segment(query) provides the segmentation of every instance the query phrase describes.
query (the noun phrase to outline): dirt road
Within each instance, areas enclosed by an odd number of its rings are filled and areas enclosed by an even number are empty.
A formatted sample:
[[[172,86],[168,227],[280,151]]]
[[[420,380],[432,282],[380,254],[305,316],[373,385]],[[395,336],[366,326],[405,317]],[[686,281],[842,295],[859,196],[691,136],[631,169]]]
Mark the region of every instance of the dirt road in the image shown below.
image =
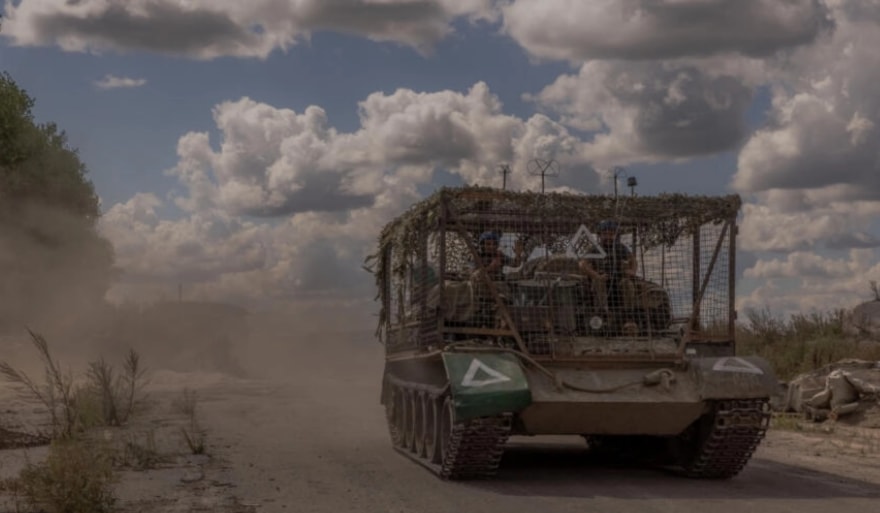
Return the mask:
[[[291,512],[366,513],[504,512],[509,513],[621,512],[732,513],[752,508],[767,513],[835,513],[875,511],[880,495],[880,435],[843,434],[839,425],[834,435],[772,430],[747,469],[733,480],[724,482],[688,480],[656,470],[615,467],[592,460],[580,438],[512,439],[496,479],[478,482],[445,482],[392,450],[378,394],[383,352],[368,334],[293,333],[269,324],[252,342],[238,348],[238,356],[249,377],[244,379],[208,372],[156,372],[151,378],[149,407],[123,430],[98,430],[97,437],[118,441],[137,465],[159,454],[161,463],[121,469],[116,487],[121,512],[141,513],[207,511],[221,513]],[[197,420],[207,431],[207,454],[191,454],[179,431],[192,420],[173,406],[185,388],[197,390]],[[4,390],[4,425],[46,423],[46,412]],[[0,449],[0,479],[16,475],[25,462],[44,458],[47,446],[26,450]],[[0,492],[0,509],[14,510],[16,496]]]
[[[509,512],[707,512],[719,513],[745,511],[817,513],[873,510],[880,495],[880,472],[873,449],[793,433],[773,432],[749,467],[736,479],[726,482],[692,481],[650,470],[612,468],[591,462],[579,439],[513,441],[497,478],[488,482],[464,483],[444,482],[394,452],[390,446],[382,411],[377,401],[381,356],[380,347],[367,338],[359,350],[344,349],[333,340],[314,340],[314,352],[291,348],[263,354],[248,364],[253,372],[256,366],[265,379],[237,384],[216,384],[201,390],[201,416],[209,430],[210,450],[226,461],[224,474],[240,502],[262,512]]]

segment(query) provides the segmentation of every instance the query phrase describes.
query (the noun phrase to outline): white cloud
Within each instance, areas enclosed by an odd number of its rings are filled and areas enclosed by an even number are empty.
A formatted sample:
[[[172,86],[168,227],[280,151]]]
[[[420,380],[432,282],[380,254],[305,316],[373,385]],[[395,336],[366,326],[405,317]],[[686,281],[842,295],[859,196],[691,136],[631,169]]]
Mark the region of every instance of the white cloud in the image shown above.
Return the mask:
[[[160,200],[152,195],[140,195],[112,207],[101,221],[101,229],[115,244],[119,265],[128,273],[113,295],[140,295],[162,283],[166,292],[180,282],[195,296],[231,298],[243,301],[299,298],[323,294],[372,295],[370,277],[360,267],[384,224],[420,197],[417,187],[430,183],[434,169],[444,168],[468,183],[498,183],[497,165],[504,160],[514,169],[509,188],[536,187],[535,179],[526,173],[527,162],[534,157],[556,158],[564,169],[553,185],[581,187],[597,182],[596,174],[579,160],[582,143],[559,124],[540,114],[525,120],[504,114],[500,103],[484,83],[477,83],[466,92],[442,91],[422,94],[404,88],[389,94],[373,93],[360,103],[361,128],[347,134],[330,127],[323,109],[312,105],[300,113],[243,98],[218,104],[213,117],[222,138],[215,150],[207,133],[185,133],[178,142],[178,164],[168,172],[180,181],[185,191],[173,198],[186,214],[180,220],[159,219]],[[267,218],[242,220],[242,215]]]
[[[752,89],[737,77],[723,74],[710,75],[691,64],[676,64],[591,61],[583,65],[577,75],[563,75],[536,95],[529,97],[543,107],[559,113],[564,124],[595,133],[593,141],[585,149],[584,158],[600,167],[607,167],[635,162],[650,162],[711,154],[735,148],[746,136],[745,115],[752,99]]]
[[[874,49],[880,46],[880,27],[875,20],[849,20],[848,9],[856,4],[836,1],[837,27],[834,36],[817,43],[814,47],[797,51],[780,66],[787,74],[786,87],[775,88],[770,124],[753,135],[740,153],[738,169],[731,185],[743,192],[761,191],[773,188],[795,190],[824,191],[825,200],[880,200],[880,131],[877,126],[880,121],[880,98],[876,93],[876,85],[880,80],[880,57]]]
[[[368,277],[359,271],[360,260],[384,222],[418,197],[417,187],[430,183],[436,169],[445,167],[469,183],[500,183],[496,166],[504,161],[513,165],[512,188],[537,187],[538,180],[527,173],[526,164],[533,157],[557,158],[564,173],[553,186],[584,189],[597,183],[593,169],[637,162],[669,161],[739,149],[739,159],[731,187],[747,196],[739,247],[749,252],[796,252],[779,260],[757,259],[748,279],[767,281],[743,302],[771,300],[787,304],[826,304],[831,290],[849,298],[862,286],[844,273],[865,274],[872,269],[850,253],[848,261],[810,254],[817,250],[871,249],[880,246],[875,220],[880,210],[880,102],[874,90],[880,81],[880,10],[875,3],[852,0],[746,0],[735,2],[716,0],[607,1],[523,0],[333,0],[175,1],[35,0],[7,5],[2,33],[19,45],[56,45],[68,51],[147,51],[205,59],[227,56],[264,58],[277,49],[285,50],[323,29],[397,43],[425,52],[450,34],[456,18],[503,22],[503,30],[533,57],[573,61],[579,70],[559,77],[531,97],[544,112],[525,118],[509,115],[482,81],[467,91],[418,92],[406,89],[369,95],[359,105],[360,127],[348,133],[335,129],[319,105],[297,112],[243,98],[217,104],[213,113],[220,141],[201,131],[184,134],[178,142],[178,163],[168,172],[179,180],[183,191],[172,199],[186,214],[181,220],[158,219],[160,199],[143,195],[113,207],[101,224],[117,245],[120,260],[130,271],[127,290],[149,280],[188,281],[194,294],[236,297],[285,297],[328,294],[348,286],[366,287]],[[759,87],[773,90],[769,122],[750,135],[745,120]],[[242,215],[270,218],[244,221]]]
[[[808,277],[821,278],[835,278],[850,277],[858,271],[855,264],[862,259],[856,259],[849,261],[824,257],[812,252],[792,252],[783,260],[778,259],[758,261],[754,266],[745,270],[744,277],[765,279],[774,278],[804,278]],[[860,251],[865,254],[865,250],[853,250],[853,256],[857,256]],[[867,251],[868,255],[873,255],[873,251]]]
[[[145,51],[203,59],[211,59],[224,56],[265,58],[275,49],[286,50],[317,31],[333,31],[357,35],[376,41],[401,43],[426,53],[439,41],[452,33],[451,20],[462,16],[474,21],[495,19],[491,0],[295,0],[190,0],[183,2],[176,0],[81,0],[74,2],[66,0],[31,0],[15,4],[6,0],[3,32],[15,45],[32,46],[56,45],[67,51]]]
[[[880,59],[872,49],[880,46],[880,5],[838,0],[827,2],[834,14],[835,33],[774,62],[772,103],[769,123],[752,135],[740,152],[738,166],[731,185],[755,200],[745,208],[740,247],[755,251],[794,252],[781,259],[762,259],[745,274],[761,282],[759,287],[740,301],[757,307],[767,304],[784,311],[849,307],[868,298],[867,281],[880,278],[876,249],[880,246],[880,235],[876,221],[880,215],[880,102],[875,92],[880,76]],[[819,256],[813,252],[821,251],[829,254],[852,249],[845,257]]]
[[[758,309],[768,308],[775,313],[780,314],[814,311],[825,311],[838,308],[849,309],[861,302],[872,299],[869,287],[870,280],[880,280],[880,265],[877,261],[878,252],[870,249],[856,249],[839,258],[823,257],[810,252],[794,252],[783,260],[779,259],[760,262],[745,272],[746,277],[759,279],[761,284],[749,294],[740,296],[736,307],[742,311],[749,308]]]
[[[450,91],[419,93],[402,88],[390,94],[373,93],[360,103],[361,129],[344,134],[329,125],[324,109],[312,105],[300,113],[244,98],[219,104],[214,110],[214,120],[223,137],[217,150],[212,147],[207,133],[187,133],[178,143],[179,164],[169,172],[186,186],[187,194],[176,199],[179,206],[189,212],[217,209],[234,214],[274,216],[311,211],[337,212],[372,206],[375,196],[387,187],[386,177],[389,171],[412,183],[427,183],[436,167],[453,171],[469,183],[497,181],[497,164],[509,161],[517,173],[512,186],[523,184],[526,162],[535,157],[555,158],[572,168],[566,179],[583,183],[585,169],[579,168],[582,143],[562,126],[539,114],[527,120],[503,114],[501,104],[484,83],[476,83],[466,94]]]
[[[880,239],[874,231],[872,224],[880,214],[880,202],[865,201],[859,202],[833,201],[824,200],[824,195],[808,192],[775,190],[758,196],[756,203],[746,203],[743,208],[743,216],[739,246],[746,251],[802,251],[821,248],[842,249],[852,247],[880,247]]]
[[[140,87],[146,84],[146,79],[138,79],[127,77],[119,77],[108,73],[104,78],[94,82],[96,86],[101,89],[132,88]]]
[[[773,54],[777,50],[810,43],[827,25],[825,8],[819,0],[794,0],[782,2],[775,0],[661,0],[654,1],[633,0],[514,0],[503,8],[505,31],[535,57],[580,61],[596,59],[621,59],[644,60],[737,53],[743,55],[762,57]]]

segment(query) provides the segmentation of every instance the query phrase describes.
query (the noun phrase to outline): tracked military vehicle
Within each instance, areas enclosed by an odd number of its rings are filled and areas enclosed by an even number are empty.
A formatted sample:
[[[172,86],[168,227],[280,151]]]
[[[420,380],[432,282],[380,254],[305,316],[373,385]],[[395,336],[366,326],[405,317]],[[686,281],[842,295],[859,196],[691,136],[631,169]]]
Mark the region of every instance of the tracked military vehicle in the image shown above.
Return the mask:
[[[736,218],[742,202],[737,195],[712,197],[677,195],[618,197],[595,195],[517,192],[478,187],[442,188],[388,224],[380,235],[377,253],[367,259],[376,280],[381,305],[377,336],[384,345],[385,363],[380,402],[384,406],[392,444],[401,453],[449,480],[492,476],[498,468],[509,436],[580,435],[594,448],[649,447],[656,453],[652,463],[674,468],[693,478],[732,478],[744,468],[763,436],[770,420],[769,398],[778,384],[769,363],[758,357],[736,355],[734,335],[734,286]],[[620,260],[626,265],[610,268],[608,263]]]

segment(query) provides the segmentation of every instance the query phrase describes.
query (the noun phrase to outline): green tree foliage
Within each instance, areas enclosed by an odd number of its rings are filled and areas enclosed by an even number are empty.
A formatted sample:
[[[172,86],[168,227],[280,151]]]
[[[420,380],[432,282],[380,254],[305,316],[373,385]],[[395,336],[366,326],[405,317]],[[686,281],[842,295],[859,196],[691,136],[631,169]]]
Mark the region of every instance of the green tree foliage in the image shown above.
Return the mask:
[[[69,317],[76,317],[71,306],[100,302],[109,285],[113,260],[112,246],[96,232],[96,224],[100,216],[99,200],[92,183],[86,178],[87,170],[76,150],[68,145],[66,134],[53,123],[36,123],[32,111],[35,102],[5,71],[0,77],[0,278],[0,329],[9,328],[10,323],[17,326],[64,313]]]
[[[5,71],[0,77],[0,171],[0,193],[4,202],[30,200],[62,208],[92,223],[100,216],[99,201],[92,184],[86,177],[86,169],[75,150],[68,147],[66,134],[53,123],[36,124],[31,111],[35,101],[11,79]]]

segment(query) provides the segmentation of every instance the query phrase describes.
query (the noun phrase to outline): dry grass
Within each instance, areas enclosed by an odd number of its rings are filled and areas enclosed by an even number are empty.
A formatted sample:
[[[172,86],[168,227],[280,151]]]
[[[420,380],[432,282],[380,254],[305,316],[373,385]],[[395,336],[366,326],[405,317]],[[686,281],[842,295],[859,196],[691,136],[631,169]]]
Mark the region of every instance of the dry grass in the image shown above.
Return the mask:
[[[115,369],[101,358],[89,364],[88,381],[92,393],[100,399],[102,408],[103,424],[110,426],[121,426],[127,422],[139,400],[138,393],[144,384],[143,379],[145,370],[141,369],[139,355],[131,349],[123,365],[123,373],[117,376]]]
[[[747,321],[737,326],[737,339],[738,351],[742,354],[755,354],[765,358],[772,364],[780,379],[788,380],[803,372],[807,372],[846,358],[852,358],[870,360],[880,360],[880,343],[872,341],[860,341],[846,335],[843,328],[846,312],[842,310],[833,310],[823,313],[801,314],[793,316],[786,320],[774,315],[768,310],[751,310],[747,312]]]
[[[9,382],[20,387],[22,391],[40,401],[49,411],[52,429],[51,439],[71,438],[88,428],[98,426],[120,426],[125,424],[143,398],[139,393],[144,385],[145,370],[141,368],[139,356],[136,352],[130,351],[123,365],[122,372],[117,375],[116,369],[101,358],[89,364],[84,384],[77,386],[71,373],[62,371],[60,364],[52,357],[47,341],[40,335],[28,330],[33,344],[39,354],[44,367],[45,383],[39,384],[24,372],[4,361],[0,361],[0,375]]]
[[[774,414],[770,422],[770,429],[776,430],[799,431],[803,429],[803,416],[799,414],[775,413]]]
[[[36,511],[64,513],[100,513],[112,511],[115,501],[112,491],[115,464],[128,464],[137,468],[151,468],[158,460],[153,441],[148,437],[145,445],[129,439],[121,451],[85,435],[89,429],[98,426],[122,426],[130,419],[140,401],[144,375],[138,354],[131,350],[119,372],[102,358],[90,363],[83,382],[77,386],[71,372],[63,372],[59,363],[53,358],[46,339],[29,330],[32,342],[40,357],[45,371],[45,383],[39,383],[7,362],[0,362],[0,376],[43,404],[49,412],[51,424],[50,446],[47,459],[41,464],[28,464],[18,477],[4,482],[4,489]]]
[[[204,454],[206,451],[206,431],[201,427],[197,417],[197,397],[195,392],[187,388],[182,391],[181,397],[174,401],[173,407],[180,413],[186,416],[188,420],[188,425],[181,428],[181,433],[186,444],[192,454]]]
[[[51,417],[51,424],[53,429],[52,438],[70,438],[74,433],[77,423],[77,414],[75,408],[73,379],[70,373],[63,373],[58,363],[52,357],[46,340],[40,335],[28,330],[32,341],[39,354],[45,369],[46,382],[42,385],[38,384],[22,371],[16,369],[6,362],[0,362],[0,374],[8,381],[24,388],[25,392],[30,394],[46,406]]]
[[[103,513],[113,511],[116,503],[112,487],[114,483],[114,471],[112,463],[112,453],[105,447],[75,439],[53,440],[46,461],[38,464],[28,463],[17,478],[7,481],[5,485],[6,490],[16,498],[16,502],[35,511],[50,513]]]
[[[132,434],[125,439],[121,449],[115,456],[114,461],[117,466],[131,468],[137,470],[145,470],[152,469],[163,463],[167,462],[168,458],[161,454],[157,449],[155,435],[155,431],[151,430],[144,433],[140,436]]]

